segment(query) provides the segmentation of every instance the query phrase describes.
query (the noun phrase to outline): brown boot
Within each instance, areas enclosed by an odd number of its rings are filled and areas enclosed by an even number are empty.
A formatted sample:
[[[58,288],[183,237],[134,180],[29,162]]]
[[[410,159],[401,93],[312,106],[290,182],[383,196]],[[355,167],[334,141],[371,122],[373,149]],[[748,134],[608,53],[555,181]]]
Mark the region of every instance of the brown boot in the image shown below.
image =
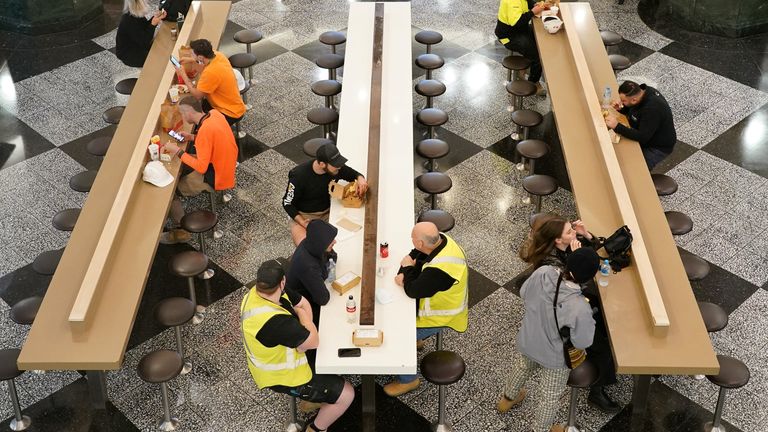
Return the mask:
[[[300,400],[298,404],[298,409],[305,413],[310,413],[316,411],[321,408],[322,404],[322,403],[313,402],[302,400]]]
[[[418,351],[423,351],[426,345],[426,340],[424,339],[420,340],[417,340],[416,345]]]
[[[396,380],[385,385],[383,389],[386,394],[390,396],[395,397],[399,396],[414,390],[420,386],[420,381],[418,378],[408,383],[402,383]]]
[[[191,239],[191,234],[185,230],[181,229],[174,229],[167,232],[162,233],[160,239],[160,243],[168,245],[172,244],[183,243],[188,243]]]
[[[563,425],[559,424],[555,424],[551,427],[550,432],[565,432],[565,429]]]
[[[501,413],[505,413],[515,406],[519,404],[523,401],[527,394],[527,389],[521,389],[515,398],[510,400],[505,396],[507,395],[502,395],[497,403],[497,410]]]

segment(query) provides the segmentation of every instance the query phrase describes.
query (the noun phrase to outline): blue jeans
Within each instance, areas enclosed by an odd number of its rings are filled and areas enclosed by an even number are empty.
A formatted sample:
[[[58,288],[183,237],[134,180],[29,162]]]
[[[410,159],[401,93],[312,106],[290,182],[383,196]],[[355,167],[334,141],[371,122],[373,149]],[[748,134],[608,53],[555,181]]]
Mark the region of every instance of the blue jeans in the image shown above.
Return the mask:
[[[659,163],[669,155],[669,153],[665,153],[659,149],[651,147],[641,148],[643,155],[649,170],[651,170]]]
[[[417,328],[417,340],[422,340],[437,334],[441,332],[443,328],[441,327],[434,328]],[[399,375],[397,378],[399,382],[404,383],[409,383],[417,379],[419,375]]]

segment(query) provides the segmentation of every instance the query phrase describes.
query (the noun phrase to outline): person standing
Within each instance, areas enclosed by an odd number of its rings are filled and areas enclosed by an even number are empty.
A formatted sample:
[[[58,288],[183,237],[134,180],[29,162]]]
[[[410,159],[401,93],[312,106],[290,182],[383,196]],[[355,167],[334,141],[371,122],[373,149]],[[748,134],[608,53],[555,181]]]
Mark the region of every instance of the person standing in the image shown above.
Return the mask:
[[[312,432],[326,431],[348,408],[354,399],[354,390],[350,383],[338,375],[320,375],[314,374],[304,353],[308,350],[317,348],[319,341],[317,329],[313,322],[312,310],[306,299],[295,293],[285,292],[285,274],[281,264],[276,259],[262,263],[257,272],[256,284],[250,289],[241,302],[240,317],[244,348],[247,356],[248,368],[256,385],[261,389],[265,388],[321,405],[317,415],[308,421],[305,431]]]
[[[356,181],[357,192],[358,196],[364,196],[368,187],[365,177],[354,169],[346,165],[347,159],[341,155],[338,149],[334,144],[328,143],[318,148],[315,159],[298,165],[289,171],[288,182],[282,201],[283,208],[292,220],[291,225],[291,234],[294,244],[298,245],[307,235],[307,224],[314,219],[329,220],[330,200],[328,185],[332,180],[341,179],[349,182]]]
[[[417,299],[417,342],[439,333],[446,327],[459,332],[466,331],[468,324],[468,268],[464,251],[451,237],[438,231],[437,227],[431,222],[420,222],[414,226],[411,236],[414,249],[402,259],[401,266],[394,282],[403,288],[408,297]],[[420,381],[416,375],[403,375],[384,386],[384,392],[391,396],[398,396],[418,388]]]
[[[237,81],[232,67],[228,59],[223,53],[213,50],[212,44],[207,39],[198,39],[190,42],[195,62],[204,66],[196,85],[190,80],[183,66],[175,69],[188,88],[191,95],[202,101],[203,109],[207,112],[212,109],[216,109],[224,115],[230,125],[234,124],[242,118],[246,111],[246,107],[239,92]]]
[[[163,151],[179,157],[184,166],[176,191],[183,196],[195,196],[203,192],[220,191],[235,188],[235,172],[237,164],[238,148],[233,133],[224,116],[214,108],[204,114],[200,101],[188,95],[179,102],[179,110],[185,123],[193,124],[193,133],[179,132],[189,144],[186,151],[180,148],[173,141],[164,144]],[[171,244],[188,241],[192,235],[182,229],[175,229],[162,234],[160,242],[164,244]],[[185,213],[180,198],[176,196],[171,205],[170,215],[175,225],[179,225]]]
[[[613,103],[613,107],[628,118],[629,127],[619,123],[616,117],[610,114],[605,117],[606,125],[620,135],[639,143],[648,169],[652,170],[655,166],[672,153],[677,140],[671,108],[662,94],[656,88],[630,81],[624,81],[618,88],[620,100]]]
[[[500,0],[497,23],[495,30],[495,34],[501,44],[511,51],[515,51],[521,54],[531,62],[528,80],[536,84],[538,96],[546,93],[539,81],[542,75],[542,68],[533,30],[531,26],[531,20],[534,15],[540,15],[542,11],[548,9],[548,3],[529,0]]]
[[[115,51],[116,55],[125,65],[133,67],[142,67],[150,51],[157,27],[167,15],[163,9],[152,14],[146,0],[125,0],[122,16],[116,32],[116,44]]]
[[[537,432],[565,432],[560,424],[553,425],[560,397],[566,386],[570,372],[564,358],[563,333],[567,333],[571,343],[577,349],[584,349],[592,345],[595,326],[589,301],[581,294],[581,284],[593,279],[599,267],[599,257],[592,249],[581,248],[569,255],[565,269],[547,265],[538,268],[523,285],[520,292],[525,309],[521,328],[518,333],[516,347],[518,354],[514,356],[509,379],[497,404],[497,410],[503,414],[523,401],[527,393],[523,386],[537,370],[541,370],[542,395],[534,415],[532,431]]]

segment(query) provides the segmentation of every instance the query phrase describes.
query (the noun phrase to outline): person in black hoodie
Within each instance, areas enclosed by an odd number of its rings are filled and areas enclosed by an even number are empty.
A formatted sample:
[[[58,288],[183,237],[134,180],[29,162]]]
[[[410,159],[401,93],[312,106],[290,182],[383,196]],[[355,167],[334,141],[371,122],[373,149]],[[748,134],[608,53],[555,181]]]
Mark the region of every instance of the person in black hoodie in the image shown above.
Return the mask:
[[[336,242],[335,238],[338,232],[337,228],[323,220],[313,220],[308,223],[306,237],[297,247],[293,255],[286,282],[286,290],[300,294],[308,300],[312,308],[315,325],[319,325],[320,306],[325,305],[329,301],[330,295],[325,283],[329,273],[328,265],[329,259],[336,256],[332,249]]]
[[[123,12],[116,34],[116,55],[125,65],[133,67],[142,67],[148,55],[152,45],[156,28],[167,15],[164,10],[157,11],[154,15],[150,15],[150,10],[146,0],[125,0]]]
[[[626,115],[629,121],[629,127],[620,124],[615,116],[609,114],[605,118],[606,125],[620,135],[639,142],[645,160],[649,170],[668,156],[673,150],[677,140],[671,109],[665,98],[654,88],[631,81],[624,81],[618,89],[620,100],[613,103],[613,107],[622,114]]]

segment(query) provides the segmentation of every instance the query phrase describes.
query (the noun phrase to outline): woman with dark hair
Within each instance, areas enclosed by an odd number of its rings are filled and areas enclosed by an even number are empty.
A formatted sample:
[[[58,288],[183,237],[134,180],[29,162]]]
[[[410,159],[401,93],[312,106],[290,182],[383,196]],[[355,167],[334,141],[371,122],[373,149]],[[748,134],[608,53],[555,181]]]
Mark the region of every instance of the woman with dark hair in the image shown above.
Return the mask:
[[[116,34],[116,55],[125,65],[133,67],[142,67],[151,48],[155,34],[156,28],[166,16],[166,12],[161,10],[152,14],[146,0],[125,0],[122,16]]]
[[[543,266],[553,266],[563,270],[566,265],[567,259],[573,252],[582,248],[596,249],[597,244],[595,238],[587,229],[581,220],[570,221],[557,215],[551,214],[539,214],[534,221],[532,231],[520,250],[519,255],[522,260],[532,265],[534,271]],[[595,312],[596,329],[592,346],[587,350],[587,354],[600,372],[600,377],[590,390],[588,401],[591,405],[605,412],[612,413],[618,412],[621,407],[611,399],[605,391],[604,386],[616,383],[615,366],[606,327],[600,310],[601,304],[598,289],[591,279],[584,287],[584,296],[588,298]]]

